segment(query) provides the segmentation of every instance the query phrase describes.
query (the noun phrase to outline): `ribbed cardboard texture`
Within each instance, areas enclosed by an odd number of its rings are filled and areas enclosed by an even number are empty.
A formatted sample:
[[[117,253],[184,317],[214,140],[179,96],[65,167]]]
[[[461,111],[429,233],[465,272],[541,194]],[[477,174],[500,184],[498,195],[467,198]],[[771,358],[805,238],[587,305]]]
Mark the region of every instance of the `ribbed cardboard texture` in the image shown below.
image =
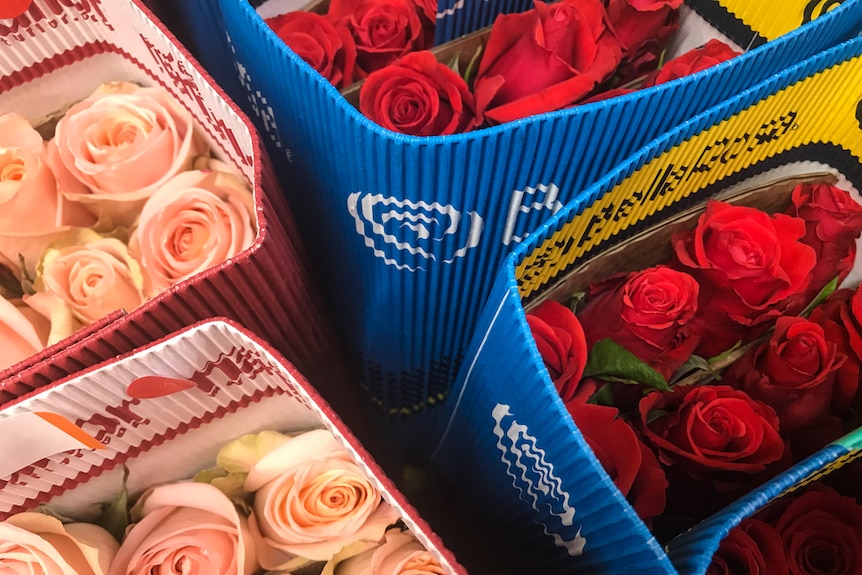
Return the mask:
[[[830,173],[844,190],[862,190],[862,107],[856,81],[862,73],[862,38],[857,38],[798,64],[651,142],[564,208],[524,242],[506,260],[491,291],[447,407],[451,411],[433,457],[436,466],[486,518],[493,537],[543,573],[676,573],[670,559],[600,466],[566,410],[545,369],[525,318],[525,307],[551,296],[560,284],[562,293],[569,293],[566,283],[582,279],[569,273],[599,255],[638,239],[640,233],[724,190],[758,185],[792,174]],[[678,572],[686,574],[703,573],[690,566],[702,564],[707,542],[698,547],[685,547],[689,556]],[[721,538],[721,521],[696,528],[691,536],[710,543]]]
[[[215,155],[233,165],[253,186],[258,234],[253,245],[233,258],[171,288],[123,317],[119,312],[0,374],[0,399],[8,399],[78,371],[84,367],[125,352],[193,322],[216,315],[226,316],[244,323],[264,335],[324,389],[340,380],[343,363],[335,335],[314,289],[295,224],[253,126],[144,7],[133,0],[119,1],[88,0],[74,3],[51,0],[35,0],[23,15],[0,23],[0,111],[15,111],[36,122],[89,94],[103,82],[122,80],[163,87],[190,111]]]
[[[436,534],[396,488],[353,435],[304,377],[276,351],[239,325],[215,319],[188,328],[116,360],[112,360],[0,407],[0,425],[10,418],[35,413],[60,415],[99,442],[101,449],[80,448],[51,455],[16,470],[0,472],[0,518],[46,503],[52,510],[87,520],[100,503],[114,499],[122,484],[122,466],[127,467],[129,495],[134,497],[153,484],[190,478],[201,469],[213,466],[220,446],[242,435],[269,429],[292,433],[322,426],[330,430],[348,450],[386,500],[396,508],[408,527],[450,574],[466,573]],[[153,392],[143,379],[155,376],[187,384],[186,388],[162,395]],[[6,441],[2,450],[13,450],[18,447]]]
[[[850,1],[798,29],[704,72],[619,98],[534,117],[467,134],[427,138],[409,137],[382,130],[345,102],[337,90],[285,46],[245,0],[219,0],[244,94],[235,97],[258,123],[282,181],[291,183],[290,198],[316,261],[320,263],[326,293],[352,362],[367,387],[367,395],[388,413],[409,417],[420,429],[448,394],[496,269],[519,241],[619,162],[659,134],[794,63],[857,33],[862,15],[862,1]]]

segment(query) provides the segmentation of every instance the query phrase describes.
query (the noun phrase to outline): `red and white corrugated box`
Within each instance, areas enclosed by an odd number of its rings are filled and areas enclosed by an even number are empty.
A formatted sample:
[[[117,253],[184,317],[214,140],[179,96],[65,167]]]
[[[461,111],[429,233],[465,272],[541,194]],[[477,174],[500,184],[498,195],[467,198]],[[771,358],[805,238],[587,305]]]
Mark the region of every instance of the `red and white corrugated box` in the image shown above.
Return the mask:
[[[53,511],[87,520],[101,503],[115,498],[123,482],[123,466],[128,469],[128,488],[132,498],[154,484],[193,477],[198,470],[213,466],[220,446],[242,435],[269,429],[290,432],[325,426],[346,448],[390,504],[398,510],[404,522],[449,573],[467,573],[449,550],[388,478],[356,438],[303,376],[276,351],[240,326],[227,320],[218,319],[202,322],[113,361],[106,362],[0,407],[0,518],[47,503]]]
[[[254,128],[190,56],[138,0],[35,0],[15,3],[24,11],[12,18],[0,13],[0,112],[15,111],[35,122],[87,96],[104,81],[127,81],[164,87],[192,114],[214,154],[231,165],[251,183],[255,194],[256,242],[236,257],[178,284],[128,314],[118,312],[0,373],[0,401],[6,401],[108,358],[116,356],[197,321],[214,316],[230,317],[262,335],[301,369],[328,398],[338,393],[326,393],[327,387],[344,380],[340,349],[312,283],[295,227]]]

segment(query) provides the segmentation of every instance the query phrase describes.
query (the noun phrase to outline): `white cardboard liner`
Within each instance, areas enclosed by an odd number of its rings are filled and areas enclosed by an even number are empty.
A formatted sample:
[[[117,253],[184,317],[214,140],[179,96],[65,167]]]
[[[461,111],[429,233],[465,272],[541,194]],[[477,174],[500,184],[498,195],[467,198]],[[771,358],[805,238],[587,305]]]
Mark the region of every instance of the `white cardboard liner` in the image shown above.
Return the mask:
[[[118,361],[93,370],[16,402],[0,411],[0,425],[9,417],[32,412],[49,412],[64,416],[101,441],[106,449],[59,453],[0,479],[0,520],[15,511],[45,503],[58,512],[89,520],[98,512],[98,504],[114,498],[121,487],[123,463],[129,470],[128,486],[132,497],[155,483],[191,478],[199,469],[215,466],[215,456],[223,444],[242,435],[268,429],[292,432],[321,426],[331,430],[422,543],[449,572],[456,571],[399,502],[398,497],[380,480],[379,470],[354,448],[341,423],[334,423],[292,372],[264,349],[225,322],[211,321],[197,326]],[[198,386],[157,398],[137,399],[127,396],[126,387],[140,377],[153,375],[197,381]],[[5,450],[15,450],[15,446],[0,443],[0,462]]]

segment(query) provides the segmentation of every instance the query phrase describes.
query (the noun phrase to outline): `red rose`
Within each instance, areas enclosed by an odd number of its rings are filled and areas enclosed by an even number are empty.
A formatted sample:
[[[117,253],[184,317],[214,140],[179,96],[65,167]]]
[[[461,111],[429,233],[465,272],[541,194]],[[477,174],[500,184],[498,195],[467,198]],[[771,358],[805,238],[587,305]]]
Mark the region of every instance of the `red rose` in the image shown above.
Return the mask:
[[[360,112],[386,129],[417,136],[429,136],[453,134],[468,131],[476,125],[473,98],[464,80],[450,68],[436,61],[434,55],[427,51],[408,54],[388,66],[369,75],[360,89]]]
[[[333,21],[344,24],[351,33],[357,48],[357,65],[364,75],[384,67],[405,54],[427,48],[422,25],[416,5],[406,0],[365,0],[358,2],[347,0],[332,0],[327,15]]]
[[[747,327],[755,326],[781,315],[777,305],[789,297],[804,290],[815,261],[814,249],[800,242],[805,233],[805,223],[800,219],[781,214],[769,215],[757,209],[710,200],[695,229],[676,233],[672,239],[676,262],[686,271],[692,274],[700,285],[699,311],[696,329],[703,337],[697,352],[708,357],[723,352],[740,339],[748,339]]]
[[[788,432],[811,425],[823,423],[830,413],[833,389],[836,371],[845,361],[845,355],[837,353],[836,343],[827,343],[823,327],[804,318],[784,316],[777,319],[774,332],[768,340],[744,356],[728,369],[723,378],[723,382],[745,390],[752,398],[765,402],[777,411],[783,432]]]
[[[859,388],[862,358],[862,296],[858,288],[856,290],[840,289],[833,292],[825,302],[814,309],[809,317],[810,321],[822,325],[827,341],[836,345],[838,354],[844,354],[847,360],[837,369],[832,400],[832,413],[839,414],[851,405],[858,394]]]
[[[576,395],[583,396],[579,384],[587,359],[587,347],[583,330],[580,323],[570,309],[549,299],[527,314],[526,318],[539,351],[552,380],[565,403]]]
[[[810,489],[789,503],[774,524],[782,539],[790,575],[862,575],[862,508],[853,498],[842,496],[831,488],[819,486]]]
[[[578,315],[590,348],[599,340],[609,338],[655,369],[667,379],[690,357],[697,342],[685,328],[697,310],[699,286],[691,276],[662,265],[637,272],[617,275],[590,286],[590,300]]]
[[[722,540],[707,570],[706,575],[784,575],[788,572],[781,538],[774,527],[763,521],[747,517]]]
[[[753,474],[763,471],[771,463],[780,459],[784,451],[784,444],[778,432],[778,418],[773,409],[764,403],[752,399],[745,392],[723,385],[706,385],[687,390],[683,388],[670,393],[653,392],[644,397],[639,404],[643,433],[646,440],[658,449],[660,461],[666,465],[681,465],[691,476],[708,478],[720,472],[734,472]],[[655,419],[651,414],[669,412]]]
[[[624,84],[656,68],[669,38],[678,28],[678,8],[682,2],[674,0],[666,2],[615,0],[609,0],[607,8],[610,26],[622,49],[622,59],[616,74],[620,84]]]
[[[294,11],[273,18],[266,21],[284,43],[306,62],[338,88],[344,88],[354,82],[354,67],[356,59],[356,46],[348,30],[343,26],[335,26],[323,16],[312,12]]]
[[[600,0],[565,0],[549,5],[537,0],[534,9],[523,13],[498,16],[492,27],[474,84],[478,113],[491,123],[501,123],[532,115],[560,109],[573,104],[586,97],[601,82],[612,74],[621,58],[620,45],[606,27],[606,12]]]
[[[649,525],[652,519],[664,510],[668,483],[665,474],[653,452],[640,440],[634,430],[620,418],[617,409],[578,401],[566,403],[567,408],[581,433],[597,458],[616,486],[628,500],[641,519]]]
[[[427,49],[434,45],[434,40],[437,17],[436,9],[438,4],[437,0],[415,0],[422,26],[424,35],[424,45]]]
[[[645,87],[668,82],[700,71],[732,58],[740,54],[719,40],[711,39],[705,45],[691,50],[667,62],[645,81]]]

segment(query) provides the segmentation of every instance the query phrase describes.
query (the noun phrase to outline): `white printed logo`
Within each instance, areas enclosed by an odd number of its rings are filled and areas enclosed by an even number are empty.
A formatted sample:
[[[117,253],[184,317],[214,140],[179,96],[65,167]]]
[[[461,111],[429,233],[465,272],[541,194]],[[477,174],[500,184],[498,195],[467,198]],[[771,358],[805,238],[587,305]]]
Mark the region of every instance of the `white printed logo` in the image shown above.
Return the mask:
[[[523,190],[513,190],[503,237],[503,245],[521,242],[530,232],[538,226],[541,222],[527,229],[535,218],[524,218],[520,215],[540,211],[550,211],[548,217],[554,214],[562,208],[562,203],[558,200],[559,188],[552,182],[548,185],[541,184],[535,187],[527,187]],[[521,218],[521,226],[517,225]]]
[[[551,517],[556,517],[559,521],[561,530],[573,527],[575,509],[569,505],[569,495],[562,490],[562,482],[555,474],[553,465],[545,461],[545,452],[537,446],[536,438],[528,434],[527,427],[518,423],[512,416],[509,405],[497,404],[492,412],[492,416],[495,421],[493,432],[498,437],[497,446],[502,454],[501,460],[506,466],[506,473],[511,477],[513,486],[519,491],[521,500],[529,503],[537,513],[541,513],[540,507],[547,507]],[[582,555],[586,542],[579,527],[571,539],[564,538],[545,522],[540,521],[545,534],[552,537],[556,546],[565,548],[571,556]]]
[[[395,268],[415,271],[424,267],[409,261],[419,259],[450,263],[466,254],[468,250],[478,245],[483,227],[483,218],[474,212],[462,213],[450,205],[436,202],[429,203],[421,201],[399,200],[377,194],[355,192],[348,197],[347,204],[348,210],[355,220],[357,233],[363,236],[365,245],[373,250],[374,255]]]

